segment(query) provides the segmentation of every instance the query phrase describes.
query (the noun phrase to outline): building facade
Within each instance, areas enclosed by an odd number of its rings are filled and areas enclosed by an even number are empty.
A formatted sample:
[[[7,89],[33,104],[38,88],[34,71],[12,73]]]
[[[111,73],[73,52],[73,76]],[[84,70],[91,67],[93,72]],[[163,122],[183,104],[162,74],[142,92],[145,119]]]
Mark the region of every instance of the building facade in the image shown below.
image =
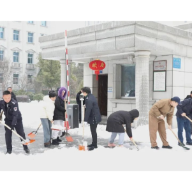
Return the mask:
[[[145,124],[148,120],[148,113],[151,106],[158,100],[165,98],[170,98],[174,96],[178,96],[182,99],[192,91],[192,83],[191,79],[192,73],[192,33],[179,28],[168,26],[157,22],[133,21],[117,21],[113,22],[109,22],[69,31],[68,36],[69,64],[71,61],[84,63],[84,85],[91,87],[93,94],[97,97],[102,116],[108,116],[115,111],[122,110],[129,110],[137,108],[140,112],[139,124]],[[57,34],[39,38],[42,50],[42,55],[44,59],[50,59],[59,60],[61,64],[61,85],[66,86],[65,44],[64,32]],[[99,75],[99,79],[97,82],[94,72],[89,67],[89,63],[96,59],[100,59],[106,63],[106,67]],[[175,116],[173,126],[176,127],[176,119]]]
[[[0,24],[0,58],[1,62],[8,61],[10,66],[10,71],[9,86],[12,86],[14,90],[22,88],[23,81],[27,82],[28,84],[32,83],[33,79],[36,75],[38,71],[35,65],[38,61],[38,55],[41,51],[38,39],[42,36],[49,34],[49,24],[45,21],[9,21],[5,22],[1,21]],[[0,77],[4,76],[2,75],[3,71],[1,69]],[[1,82],[2,84],[3,78],[1,78]],[[2,89],[2,86],[0,86],[0,89]]]

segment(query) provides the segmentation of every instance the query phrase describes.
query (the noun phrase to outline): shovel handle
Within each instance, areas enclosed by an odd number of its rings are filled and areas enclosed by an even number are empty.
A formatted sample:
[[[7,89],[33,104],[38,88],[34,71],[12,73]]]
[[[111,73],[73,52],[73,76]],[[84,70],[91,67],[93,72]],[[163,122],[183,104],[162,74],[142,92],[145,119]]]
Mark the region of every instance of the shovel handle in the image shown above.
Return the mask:
[[[35,132],[35,135],[39,129],[40,128],[42,124],[40,124]]]
[[[188,116],[185,116],[191,123],[192,121]]]
[[[172,129],[170,129],[171,131],[174,135],[180,144],[182,145],[181,141],[179,139],[175,133]],[[165,125],[168,127],[168,125],[166,121],[165,120],[164,118]]]
[[[23,141],[26,142],[25,139],[18,134],[17,133],[16,131],[12,130],[9,126],[5,124],[1,121],[0,122],[0,123],[4,125],[4,126],[10,130]]]

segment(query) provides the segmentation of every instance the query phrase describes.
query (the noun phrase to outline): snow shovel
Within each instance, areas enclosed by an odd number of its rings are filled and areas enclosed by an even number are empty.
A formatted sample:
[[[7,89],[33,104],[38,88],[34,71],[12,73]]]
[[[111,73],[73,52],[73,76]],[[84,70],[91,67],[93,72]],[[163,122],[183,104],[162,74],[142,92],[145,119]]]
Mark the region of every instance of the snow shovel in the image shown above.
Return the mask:
[[[66,109],[66,99],[65,101],[65,120],[66,130],[65,137],[68,142],[73,142],[73,138],[71,136],[68,132],[67,127],[68,129],[69,125]]]
[[[137,145],[133,139],[131,139],[132,143],[134,144],[137,149],[138,152],[139,150],[139,149]],[[125,131],[126,133],[126,129],[124,129]]]
[[[28,137],[32,139],[35,137],[38,131],[41,126],[41,124],[40,124],[37,129],[36,131],[32,131],[32,132],[28,134]]]
[[[7,129],[11,130],[15,135],[21,139],[21,143],[24,145],[27,145],[32,143],[36,141],[31,139],[29,141],[27,138],[27,140],[20,136],[16,131],[11,129],[8,125],[4,124],[1,120],[0,123],[4,125]]]
[[[177,136],[172,129],[170,129],[171,131],[174,135],[180,144],[180,146],[187,150],[190,150],[190,148],[185,147],[181,142]],[[168,125],[166,121],[164,120],[166,119],[163,119],[165,123],[166,127],[168,127]]]
[[[85,152],[86,145],[87,145],[85,141],[84,140],[84,120],[85,108],[86,107],[82,106],[83,110],[82,119],[83,133],[83,134],[82,138],[83,136],[82,143],[82,144],[83,145],[79,144],[79,150],[84,150]]]

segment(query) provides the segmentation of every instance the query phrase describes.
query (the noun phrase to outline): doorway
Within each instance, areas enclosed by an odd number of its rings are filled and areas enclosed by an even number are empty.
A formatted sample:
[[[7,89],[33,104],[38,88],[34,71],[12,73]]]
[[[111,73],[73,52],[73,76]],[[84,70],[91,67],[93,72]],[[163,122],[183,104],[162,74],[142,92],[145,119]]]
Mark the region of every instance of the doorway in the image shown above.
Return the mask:
[[[106,116],[107,116],[107,101],[108,97],[107,93],[109,92],[107,92],[108,88],[108,75],[99,75],[98,78],[98,103],[101,115]]]

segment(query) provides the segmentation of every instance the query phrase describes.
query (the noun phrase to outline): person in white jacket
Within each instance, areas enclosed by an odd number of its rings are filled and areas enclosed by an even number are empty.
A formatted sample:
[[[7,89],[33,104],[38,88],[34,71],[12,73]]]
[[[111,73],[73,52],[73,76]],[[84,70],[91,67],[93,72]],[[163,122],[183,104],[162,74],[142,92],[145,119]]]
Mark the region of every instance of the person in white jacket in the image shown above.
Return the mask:
[[[53,121],[54,112],[55,108],[55,104],[56,94],[54,91],[50,91],[49,94],[49,96],[44,96],[43,101],[42,103],[41,101],[40,113],[40,117],[43,128],[44,136],[44,147],[50,147],[51,145],[51,134],[52,130],[51,129]]]

